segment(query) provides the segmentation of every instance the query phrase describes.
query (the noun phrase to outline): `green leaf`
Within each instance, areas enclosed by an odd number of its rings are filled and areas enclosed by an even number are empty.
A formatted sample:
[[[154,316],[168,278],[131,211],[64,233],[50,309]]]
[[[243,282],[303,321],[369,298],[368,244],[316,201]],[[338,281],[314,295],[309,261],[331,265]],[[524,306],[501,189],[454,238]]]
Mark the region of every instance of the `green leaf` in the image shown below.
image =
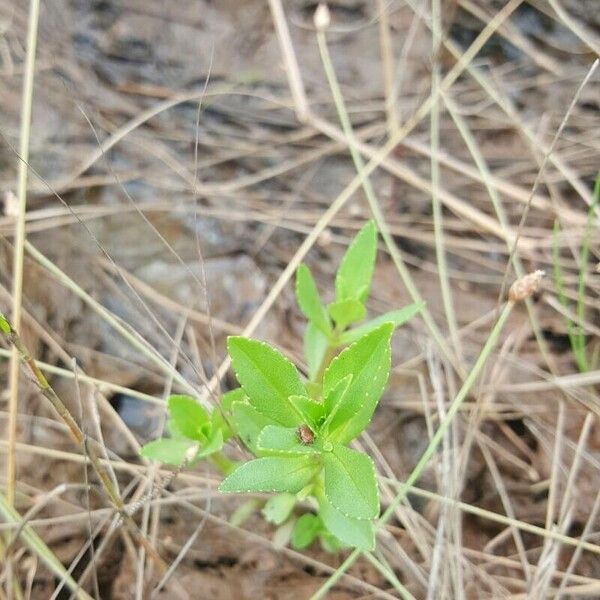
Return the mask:
[[[198,443],[185,438],[162,438],[150,442],[142,447],[140,451],[140,455],[148,459],[158,461],[169,465],[178,466],[183,464],[186,458],[191,459],[195,457],[195,453],[192,454],[192,448],[198,448]]]
[[[331,331],[331,326],[328,314],[320,299],[316,284],[309,269],[306,265],[302,264],[298,268],[296,274],[296,295],[299,307],[308,320],[326,335]]]
[[[222,492],[234,492],[238,493],[257,492],[284,492],[297,493],[308,484],[318,471],[319,466],[310,455],[300,457],[269,457],[259,458],[245,463],[236,468],[228,477],[224,479],[218,489]]]
[[[364,302],[367,298],[375,263],[377,247],[377,232],[373,221],[369,221],[356,236],[346,252],[337,272],[335,284],[337,300],[355,299]]]
[[[322,529],[323,525],[320,518],[316,515],[310,513],[306,513],[299,518],[296,523],[292,535],[291,544],[294,549],[301,550],[307,548],[314,540]]]
[[[208,440],[205,444],[201,445],[201,447],[199,451],[196,455],[195,459],[198,459],[206,457],[214,453],[219,451],[223,448],[224,440],[223,433],[221,429],[217,429]]]
[[[352,381],[353,375],[350,373],[337,382],[337,383],[328,393],[324,400],[324,409],[326,416],[325,420],[322,426],[322,431],[327,431],[330,425],[343,401]]]
[[[327,307],[329,313],[339,329],[343,329],[350,324],[364,319],[366,315],[366,310],[364,305],[361,301],[354,299],[346,299],[330,303]]]
[[[278,426],[269,425],[264,428],[258,437],[257,449],[263,453],[282,455],[295,455],[316,454],[320,453],[319,448],[312,444],[305,444],[301,442],[298,436],[297,428],[285,428]]]
[[[391,322],[396,328],[402,325],[421,311],[425,304],[423,301],[422,303],[414,303],[395,311],[388,312],[364,324],[343,333],[338,339],[339,345],[345,345],[350,344],[372,331],[384,323]]]
[[[167,404],[171,422],[171,426],[184,436],[190,439],[197,440],[201,440],[202,436],[200,432],[201,427],[209,422],[209,418],[207,413],[194,398],[184,395],[173,395],[168,398]]]
[[[325,398],[331,392],[338,382],[349,374],[353,375],[349,388],[330,424],[329,431],[331,440],[346,443],[355,437],[368,425],[386,384],[390,366],[390,341],[394,326],[390,323],[385,323],[363,337],[340,353],[330,364],[324,373],[323,384],[323,391]]]
[[[317,328],[314,324],[309,322],[305,330],[304,337],[304,354],[307,364],[309,377],[311,381],[315,379],[322,361],[325,355],[328,345],[328,339],[326,335]]]
[[[11,328],[10,324],[3,314],[1,312],[0,315],[0,331],[5,334],[10,334],[11,332]]]
[[[257,442],[262,429],[268,425],[274,424],[273,420],[259,412],[250,404],[246,402],[235,401],[232,406],[232,421],[237,434],[244,443],[254,454],[258,454]]]
[[[297,411],[303,416],[303,422],[309,426],[313,432],[316,432],[322,419],[324,416],[324,404],[305,396],[292,396],[288,399],[295,407]]]
[[[286,426],[293,426],[300,423],[301,418],[288,400],[289,396],[296,395],[305,395],[306,391],[295,366],[280,353],[265,343],[242,337],[228,337],[228,349],[237,378],[247,395],[251,403],[255,408],[281,425]]]
[[[283,493],[271,497],[266,503],[262,510],[262,513],[266,520],[278,526],[288,519],[296,503],[296,496],[288,493]]]
[[[327,499],[324,493],[320,492],[317,497],[319,504],[319,514],[325,526],[331,534],[340,540],[341,542],[365,551],[372,551],[375,547],[375,539],[372,521],[354,519],[345,515],[334,507]]]
[[[379,497],[374,465],[367,455],[341,445],[336,444],[331,452],[323,452],[324,480],[324,491],[330,503],[337,509],[347,516],[358,519],[373,519],[379,514]]]

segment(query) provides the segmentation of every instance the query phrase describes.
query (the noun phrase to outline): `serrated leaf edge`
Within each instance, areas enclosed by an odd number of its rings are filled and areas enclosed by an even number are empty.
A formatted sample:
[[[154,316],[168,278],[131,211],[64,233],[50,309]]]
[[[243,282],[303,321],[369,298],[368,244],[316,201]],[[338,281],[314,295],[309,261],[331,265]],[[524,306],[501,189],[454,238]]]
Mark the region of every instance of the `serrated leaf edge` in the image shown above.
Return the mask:
[[[229,354],[229,340],[234,339],[240,339],[249,340],[269,349],[271,351],[279,355],[288,363],[293,367],[296,372],[304,390],[306,392],[305,386],[298,370],[294,363],[288,359],[280,352],[275,348],[266,342],[242,336],[229,336],[227,343],[227,349]],[[250,405],[266,417],[275,420],[271,416],[267,415],[253,404],[251,399],[244,385],[241,384],[238,372],[233,364],[231,360],[231,367],[240,386],[244,391]],[[302,417],[294,406],[291,407],[297,416]],[[289,401],[289,395],[285,400],[288,405],[292,405]],[[285,424],[279,423],[282,427],[288,427]]]
[[[354,416],[358,415],[363,407],[366,405],[371,391],[375,386],[373,384],[373,388],[369,388],[365,394],[363,401],[359,403],[359,407]],[[354,417],[352,417],[344,422],[342,426],[335,430],[338,433],[343,434],[344,432],[354,420]],[[391,352],[388,347],[385,351],[384,359],[386,362],[388,372],[391,365]],[[361,430],[364,431],[368,427],[372,420],[375,412],[373,409],[373,412]],[[373,379],[373,383],[375,383],[377,376],[384,366],[380,365],[377,370]],[[357,436],[353,436],[353,439]]]
[[[380,510],[380,502],[379,489],[376,485],[377,507],[378,505],[377,512],[373,517],[358,517],[354,515],[349,514],[337,505],[327,493],[325,485],[323,488],[323,492],[332,506],[346,517],[352,519],[363,521],[372,521],[378,517]],[[361,452],[361,454],[367,458],[369,462],[372,472],[375,481],[377,481],[376,471],[374,463],[370,456],[366,454]]]
[[[325,381],[327,374],[339,360],[357,344],[363,340],[367,336],[373,335],[377,331],[387,326],[391,326],[390,338],[394,331],[393,322],[389,321],[382,324],[378,327],[367,333],[342,350],[329,364],[325,370],[323,377],[323,381]]]

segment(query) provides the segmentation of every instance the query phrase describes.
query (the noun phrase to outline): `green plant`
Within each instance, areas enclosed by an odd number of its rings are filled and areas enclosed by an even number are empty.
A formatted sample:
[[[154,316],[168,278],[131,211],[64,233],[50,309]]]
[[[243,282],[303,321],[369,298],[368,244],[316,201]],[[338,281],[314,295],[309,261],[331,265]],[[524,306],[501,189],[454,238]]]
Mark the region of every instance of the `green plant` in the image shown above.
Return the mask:
[[[377,235],[374,224],[370,221],[358,234],[343,257],[335,279],[335,299],[326,306],[322,301],[310,270],[304,264],[298,268],[296,282],[297,301],[308,322],[304,338],[304,351],[309,379],[304,380],[296,367],[277,350],[263,342],[242,337],[229,337],[227,345],[233,368],[241,387],[224,395],[210,415],[189,396],[172,396],[168,402],[170,437],[151,442],[142,449],[143,456],[174,465],[191,464],[207,457],[227,475],[219,487],[220,491],[234,493],[277,493],[264,504],[263,516],[280,527],[288,524],[293,547],[304,548],[318,538],[325,549],[334,551],[346,545],[366,550],[374,548],[374,519],[379,515],[379,497],[374,465],[368,455],[347,447],[368,425],[387,382],[390,366],[390,343],[393,330],[421,310],[421,305],[412,305],[360,324],[366,317],[365,302],[368,296],[376,259]],[[224,442],[235,434],[256,458],[235,466],[220,453]],[[310,508],[299,517],[295,513],[297,507]]]
[[[579,257],[579,265],[578,282],[576,294],[576,311],[577,323],[576,325],[567,313],[565,317],[565,323],[570,344],[578,369],[583,373],[595,368],[598,361],[598,345],[589,357],[584,326],[585,314],[586,276],[587,275],[589,252],[593,222],[597,207],[600,201],[600,172],[596,178],[593,199],[589,207],[586,225],[582,241]],[[559,300],[562,306],[569,312],[570,307],[565,290],[560,260],[560,250],[558,240],[560,229],[558,219],[554,224],[553,239],[553,274]]]

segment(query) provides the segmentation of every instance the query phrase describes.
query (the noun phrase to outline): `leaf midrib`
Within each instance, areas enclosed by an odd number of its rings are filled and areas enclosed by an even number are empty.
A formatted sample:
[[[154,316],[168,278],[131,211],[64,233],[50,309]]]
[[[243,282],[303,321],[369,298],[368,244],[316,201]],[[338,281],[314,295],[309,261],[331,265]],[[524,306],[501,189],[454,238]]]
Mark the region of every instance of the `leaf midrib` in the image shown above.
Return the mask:
[[[331,454],[334,456],[338,463],[342,465],[343,469],[348,475],[350,479],[367,505],[371,504],[370,503],[368,498],[364,492],[364,486],[357,484],[354,478],[351,473],[347,468],[343,460],[340,459],[334,448],[334,450]],[[369,517],[365,517],[365,519],[369,519]]]

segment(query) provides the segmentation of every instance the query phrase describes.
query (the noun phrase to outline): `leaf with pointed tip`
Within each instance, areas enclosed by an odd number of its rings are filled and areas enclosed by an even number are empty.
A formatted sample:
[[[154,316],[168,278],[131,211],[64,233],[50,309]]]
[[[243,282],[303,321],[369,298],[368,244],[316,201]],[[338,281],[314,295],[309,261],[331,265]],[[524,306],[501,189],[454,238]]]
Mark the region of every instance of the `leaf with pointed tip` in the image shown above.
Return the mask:
[[[158,461],[165,464],[176,466],[182,465],[187,457],[189,460],[192,456],[192,448],[198,448],[198,443],[184,438],[162,438],[150,442],[142,447],[140,451],[140,455],[148,459]]]
[[[379,514],[379,498],[374,466],[370,458],[365,454],[353,450],[342,445],[336,444],[331,452],[323,452],[324,480],[324,491],[330,503],[337,509],[347,516],[358,519],[373,519]]]
[[[301,550],[307,548],[314,540],[323,528],[322,520],[317,515],[310,513],[305,513],[296,522],[292,535],[291,544],[294,549]]]
[[[367,298],[375,264],[377,245],[377,232],[373,221],[369,221],[358,233],[349,247],[344,256],[337,272],[335,284],[337,300],[355,299],[364,302]]]
[[[289,396],[296,395],[305,395],[306,391],[295,366],[280,353],[265,343],[242,337],[228,337],[228,349],[237,378],[247,395],[251,404],[259,411],[281,425],[286,426],[292,426],[300,424],[301,418],[288,400]]]
[[[229,476],[225,478],[219,487],[220,492],[248,493],[253,492],[284,492],[297,493],[308,484],[318,471],[319,466],[311,456],[291,457],[263,457],[245,463],[236,468]]]
[[[320,451],[318,447],[312,444],[303,444],[299,438],[297,428],[285,428],[278,426],[269,425],[262,430],[258,438],[257,447],[262,454],[277,455],[295,455],[318,454]]]
[[[306,265],[302,264],[298,267],[296,274],[296,294],[298,305],[306,318],[325,334],[328,334],[331,330],[331,325],[328,314],[320,299],[316,284],[309,269]]]
[[[174,428],[187,438],[195,440],[201,440],[202,436],[200,432],[201,427],[209,422],[209,417],[207,413],[194,398],[184,395],[171,395],[168,399],[167,404],[172,427]]]
[[[315,379],[322,361],[326,352],[328,344],[327,336],[317,328],[314,324],[309,322],[306,327],[304,335],[304,354],[307,364],[309,377],[311,381]]]
[[[313,432],[316,432],[319,426],[320,421],[324,416],[324,404],[305,396],[292,396],[288,399],[295,407],[298,412],[303,416],[303,422],[308,425]]]
[[[316,495],[319,503],[319,514],[325,526],[329,532],[343,543],[364,551],[372,551],[375,547],[375,539],[372,521],[355,519],[348,517],[334,507],[328,500],[325,493],[321,492]]]
[[[421,311],[425,305],[424,301],[420,303],[414,303],[395,311],[391,311],[371,320],[366,323],[343,333],[339,336],[338,341],[340,345],[345,345],[350,344],[372,331],[384,323],[391,322],[395,328],[399,327]]]
[[[257,445],[258,438],[263,428],[269,425],[276,424],[273,420],[256,410],[250,403],[237,401],[232,404],[232,423],[237,434],[242,441],[255,455],[259,452]]]
[[[286,521],[290,515],[296,503],[296,496],[293,494],[287,493],[283,493],[271,497],[266,503],[261,512],[267,521],[277,525],[279,525]]]
[[[329,426],[330,440],[347,443],[359,434],[369,423],[386,384],[390,367],[390,341],[394,326],[390,323],[386,323],[369,333],[341,352],[330,364],[324,373],[323,384],[323,391],[325,398],[341,380],[349,374],[353,375],[349,388]]]
[[[361,301],[354,299],[346,299],[331,303],[327,306],[327,310],[339,329],[343,330],[350,324],[364,319],[366,315],[366,310],[364,305]]]

